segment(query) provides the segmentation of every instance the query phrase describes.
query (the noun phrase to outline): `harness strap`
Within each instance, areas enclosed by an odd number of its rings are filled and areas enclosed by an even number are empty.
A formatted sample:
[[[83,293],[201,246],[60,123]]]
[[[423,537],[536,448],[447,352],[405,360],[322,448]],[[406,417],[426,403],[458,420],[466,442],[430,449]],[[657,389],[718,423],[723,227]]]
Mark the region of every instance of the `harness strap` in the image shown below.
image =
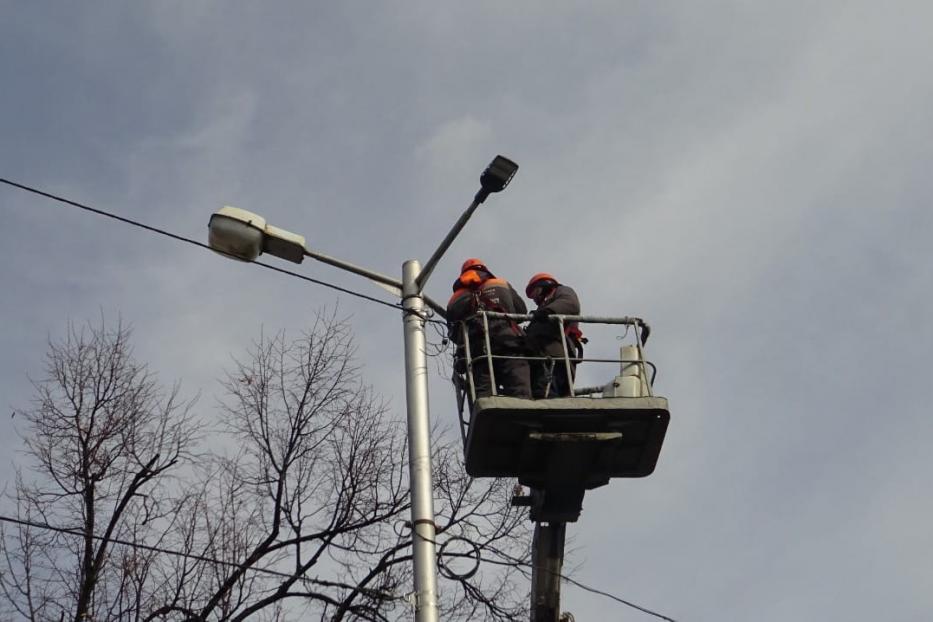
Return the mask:
[[[476,313],[479,309],[504,313],[508,313],[508,310],[490,300],[486,292],[481,289],[477,290],[473,290],[475,306],[473,310]],[[513,333],[517,336],[522,335],[522,329],[517,323],[509,317],[508,322]]]

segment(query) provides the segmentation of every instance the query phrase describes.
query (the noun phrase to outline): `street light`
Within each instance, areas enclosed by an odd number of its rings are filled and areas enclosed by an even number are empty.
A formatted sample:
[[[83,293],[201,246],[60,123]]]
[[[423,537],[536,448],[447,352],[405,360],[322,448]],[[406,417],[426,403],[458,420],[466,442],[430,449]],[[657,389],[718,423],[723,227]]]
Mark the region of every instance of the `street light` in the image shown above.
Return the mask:
[[[417,259],[403,262],[401,281],[308,249],[304,237],[267,224],[264,218],[246,210],[227,206],[217,211],[210,219],[208,240],[211,248],[228,257],[249,262],[266,253],[297,263],[307,256],[339,268],[368,278],[400,297],[403,310],[404,348],[411,493],[411,522],[413,534],[413,566],[416,622],[438,622],[436,577],[437,573],[435,542],[436,530],[434,519],[427,378],[428,368],[425,346],[425,303],[444,317],[446,309],[423,294],[422,290],[435,266],[477,207],[492,193],[502,191],[508,184],[519,167],[514,162],[500,155],[493,160],[480,177],[481,187],[470,205],[441,243],[422,270]]]
[[[498,154],[480,176],[481,188],[476,194],[471,204],[461,216],[441,243],[426,264],[416,280],[419,292],[421,290],[433,271],[436,265],[477,207],[484,202],[490,193],[499,192],[505,188],[514,176],[519,167],[516,163]]]
[[[264,252],[297,263],[301,263],[306,252],[304,237],[267,224],[263,217],[243,209],[226,206],[214,213],[209,222],[209,244],[211,248],[229,257],[249,262],[254,260]]]

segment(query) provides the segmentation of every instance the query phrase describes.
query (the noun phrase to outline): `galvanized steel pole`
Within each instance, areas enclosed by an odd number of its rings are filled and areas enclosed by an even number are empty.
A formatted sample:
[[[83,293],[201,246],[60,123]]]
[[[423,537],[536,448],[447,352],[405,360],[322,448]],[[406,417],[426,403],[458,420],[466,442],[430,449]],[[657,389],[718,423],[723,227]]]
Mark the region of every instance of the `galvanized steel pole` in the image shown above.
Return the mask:
[[[405,356],[405,365],[411,498],[411,516],[413,547],[414,603],[417,622],[438,622],[437,596],[436,527],[434,520],[433,495],[427,374],[428,370],[425,342],[424,300],[417,279],[421,271],[418,260],[408,260],[403,265],[402,295]]]

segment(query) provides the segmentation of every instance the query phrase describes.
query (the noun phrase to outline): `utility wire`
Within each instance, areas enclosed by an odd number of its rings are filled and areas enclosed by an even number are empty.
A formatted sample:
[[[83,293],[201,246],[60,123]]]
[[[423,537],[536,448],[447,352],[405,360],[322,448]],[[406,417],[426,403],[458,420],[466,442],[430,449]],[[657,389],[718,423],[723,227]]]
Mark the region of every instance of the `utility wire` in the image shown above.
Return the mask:
[[[33,187],[0,177],[0,182],[10,186],[102,216],[214,252],[218,252],[206,244],[183,236],[96,208]],[[408,312],[400,304],[392,303],[298,273],[258,261],[252,263],[271,270],[294,277],[388,307]],[[216,564],[239,567],[240,564],[182,552],[110,538],[111,542],[122,545]],[[628,606],[670,622],[677,622],[673,619],[603,591],[588,586],[561,574],[560,578],[584,590],[607,597]],[[84,532],[0,516],[0,521],[46,529],[72,535],[84,536]],[[293,576],[288,574],[261,567],[253,567],[254,571],[287,578]],[[424,321],[438,325],[446,326],[445,322],[431,318],[430,312],[421,316]],[[513,561],[507,563],[514,566],[522,565],[533,568],[532,563]],[[95,539],[104,540],[101,536],[91,536]],[[503,563],[484,560],[492,563]]]
[[[564,581],[589,592],[609,598],[617,602],[668,622],[678,622],[674,619],[604,591],[589,586],[582,583],[563,574],[558,573],[557,576]],[[527,562],[495,562],[491,560],[484,560],[493,563],[523,566],[534,569],[534,565]]]
[[[140,549],[198,561],[239,568],[242,564],[217,559],[192,553],[188,553],[114,538],[106,538],[91,533],[91,539],[98,541],[104,541],[136,549]],[[37,528],[80,537],[85,537],[86,533],[81,530],[55,526],[44,523],[14,518],[0,515],[0,522],[6,522],[22,526]],[[249,568],[254,571],[284,578],[291,578],[293,575],[258,566]]]
[[[128,547],[134,549],[140,549],[172,556],[236,568],[243,567],[241,563],[226,561],[192,553],[188,553],[114,538],[106,538],[91,533],[92,540],[103,541]],[[44,523],[19,519],[0,515],[0,522],[6,522],[24,526],[37,528],[80,537],[86,537],[85,532],[75,529],[58,527]],[[247,570],[288,579],[293,579],[294,575],[259,566],[248,566]],[[363,587],[361,591],[399,601],[403,597]],[[336,585],[331,582],[312,579],[315,583],[331,585]]]
[[[641,606],[604,591],[593,588],[569,577],[563,574],[555,573],[559,578],[586,591],[607,597],[620,603],[648,614],[669,622],[677,622],[676,620],[657,612]],[[518,567],[521,572],[530,578],[530,573],[527,574],[521,567],[529,568],[533,570],[536,567],[532,563],[516,559],[510,555],[494,547],[487,547],[508,561],[489,560],[487,559],[482,560],[492,564]]]
[[[471,557],[471,553],[446,553],[451,557],[461,557],[480,562],[487,562],[491,564],[516,568],[525,576],[530,578],[530,574],[522,568],[535,569],[535,565],[530,562],[520,560],[492,546],[487,546],[488,549],[502,557],[505,561],[486,559],[480,559],[480,551],[484,549],[468,538],[458,536],[454,538],[465,540],[473,546],[476,557]],[[604,596],[630,607],[669,622],[678,622],[674,619],[616,596],[610,593],[591,587],[560,573],[551,573],[563,580],[589,592]],[[436,546],[439,542],[427,539]],[[456,576],[448,567],[447,572],[454,576]],[[443,565],[443,561],[439,560],[439,565]]]
[[[106,538],[92,534],[91,538],[98,541],[107,541],[111,543],[143,550],[230,567],[239,568],[242,564],[222,560],[192,553],[188,553],[114,538]],[[561,579],[589,592],[607,597],[620,603],[669,622],[677,622],[673,619],[604,591],[588,586],[565,575],[558,574]],[[6,522],[18,525],[37,528],[85,538],[85,532],[75,529],[66,528],[0,515],[0,522]],[[534,564],[514,559],[500,551],[491,549],[506,559],[506,561],[484,559],[480,560],[492,564],[519,568],[521,567],[534,568]],[[258,566],[250,566],[248,570],[288,579],[292,578],[294,575]],[[363,589],[388,598],[397,599],[403,598],[374,590]],[[454,553],[447,556],[459,557],[464,555]],[[470,558],[479,561],[479,555]],[[479,546],[471,541],[474,546]]]
[[[19,189],[45,197],[75,207],[162,235],[230,257],[234,259],[240,259],[232,255],[218,251],[203,243],[183,236],[96,208],[13,181],[0,177],[0,182]],[[302,280],[327,287],[362,299],[405,312],[418,315],[426,322],[447,327],[445,321],[431,319],[435,313],[429,309],[424,313],[404,309],[399,303],[392,303],[298,273],[256,260],[249,262],[277,272],[298,278]]]
[[[0,182],[13,187],[41,196],[102,216],[107,217],[161,235],[205,249],[218,253],[207,244],[180,235],[102,210],[13,181],[0,177]],[[401,305],[389,302],[291,271],[258,261],[252,261],[252,263],[277,272],[298,278],[308,282],[327,287],[362,299],[380,304],[395,309],[402,309]],[[431,320],[423,317],[426,321],[439,322],[438,320]]]
[[[631,602],[604,591],[599,590],[583,584],[562,574],[559,575],[561,579],[589,592],[604,596],[630,607],[669,622],[676,622],[674,619]]]

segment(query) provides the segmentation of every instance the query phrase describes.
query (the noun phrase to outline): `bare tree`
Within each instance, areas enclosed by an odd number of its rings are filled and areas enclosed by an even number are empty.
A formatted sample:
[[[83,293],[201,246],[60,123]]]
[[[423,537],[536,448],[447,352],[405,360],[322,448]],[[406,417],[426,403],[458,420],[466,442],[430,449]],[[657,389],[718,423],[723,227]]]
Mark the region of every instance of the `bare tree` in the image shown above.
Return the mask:
[[[21,473],[15,495],[22,520],[75,529],[80,536],[22,526],[5,533],[0,583],[13,613],[29,620],[257,620],[305,619],[382,621],[411,618],[411,538],[406,427],[362,381],[349,324],[322,312],[308,331],[291,341],[282,333],[261,337],[225,376],[214,445],[228,450],[201,459],[176,482],[167,474],[190,457],[195,439],[187,405],[178,403],[177,389],[163,394],[150,374],[130,358],[126,328],[87,327],[50,346],[48,377],[36,384],[37,404],[22,414],[28,425],[27,452],[35,458],[39,481],[28,484]],[[530,528],[523,511],[510,506],[511,485],[503,480],[474,480],[464,473],[460,443],[437,431],[434,440],[435,501],[440,569],[440,603],[443,619],[528,619],[528,582],[522,568],[529,563]]]
[[[160,613],[170,618],[183,609],[191,620],[283,619],[298,612],[325,620],[389,620],[410,617],[411,547],[406,430],[404,422],[390,417],[385,404],[361,383],[349,326],[332,315],[319,314],[311,330],[292,342],[282,334],[258,339],[245,361],[238,361],[225,379],[226,395],[221,408],[227,429],[241,448],[231,457],[216,461],[201,501],[202,510],[190,516],[191,534],[186,539],[192,552],[224,563],[179,562],[174,575],[185,578],[184,592]],[[510,505],[510,486],[502,480],[474,481],[463,472],[461,451],[436,434],[435,447],[438,542],[450,554],[440,559],[448,579],[440,584],[444,619],[518,619],[527,616],[527,581],[518,579],[516,561],[527,562],[530,537],[526,518]]]
[[[13,496],[21,523],[3,531],[0,588],[6,601],[6,613],[30,620],[123,620],[147,608],[159,590],[151,586],[152,552],[114,545],[115,541],[159,540],[172,526],[180,501],[173,493],[169,473],[187,460],[197,432],[190,413],[191,404],[179,400],[177,386],[165,391],[145,366],[134,361],[129,343],[130,329],[121,323],[109,329],[102,318],[100,325],[70,326],[64,340],[49,343],[44,379],[34,381],[35,399],[31,408],[15,412],[25,424],[25,452],[34,464],[30,479],[19,469]],[[60,531],[36,528],[34,523],[58,525]]]

